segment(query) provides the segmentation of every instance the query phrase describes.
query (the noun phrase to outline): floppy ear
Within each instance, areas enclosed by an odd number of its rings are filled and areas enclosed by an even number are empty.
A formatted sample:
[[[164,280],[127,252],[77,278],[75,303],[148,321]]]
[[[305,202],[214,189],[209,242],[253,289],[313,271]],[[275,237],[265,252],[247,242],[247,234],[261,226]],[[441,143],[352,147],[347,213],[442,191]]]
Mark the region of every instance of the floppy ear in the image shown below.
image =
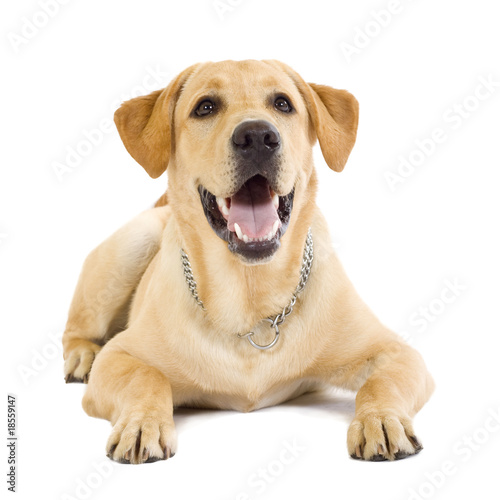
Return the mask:
[[[176,102],[184,83],[197,65],[194,65],[184,71],[173,80],[165,89],[152,92],[148,95],[137,97],[123,103],[114,115],[114,120],[123,143],[130,154],[146,171],[153,178],[158,178],[167,168],[170,158],[172,146],[172,138],[173,114]]]
[[[345,90],[338,90],[327,86],[310,83],[306,84],[309,89],[305,97],[324,158],[329,167],[338,172],[343,170],[356,139],[359,111],[359,105],[354,96]]]
[[[274,60],[267,60],[266,63],[285,71],[295,84],[304,99],[325,160],[329,167],[338,172],[342,171],[355,142],[357,130],[359,106],[357,101],[352,94],[344,90],[338,90],[327,86],[310,83],[306,83],[297,72],[282,62]]]

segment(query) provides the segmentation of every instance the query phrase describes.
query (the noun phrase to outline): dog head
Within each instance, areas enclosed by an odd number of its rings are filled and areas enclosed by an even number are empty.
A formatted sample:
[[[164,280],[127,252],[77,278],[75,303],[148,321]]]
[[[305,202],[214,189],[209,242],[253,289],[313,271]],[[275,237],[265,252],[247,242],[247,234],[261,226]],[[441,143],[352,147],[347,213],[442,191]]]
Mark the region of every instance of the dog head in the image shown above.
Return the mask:
[[[157,177],[169,168],[169,201],[181,227],[189,232],[194,245],[202,245],[207,238],[225,242],[231,252],[246,263],[261,263],[270,260],[280,246],[282,237],[299,219],[307,218],[306,208],[313,204],[316,182],[312,160],[312,147],[318,138],[326,163],[335,171],[342,171],[355,141],[358,118],[358,105],[356,99],[346,91],[304,82],[300,76],[289,67],[277,61],[257,61],[250,60],[198,64],[190,67],[175,78],[165,89],[126,102],[115,112],[115,122],[127,150],[145,169],[151,177]]]

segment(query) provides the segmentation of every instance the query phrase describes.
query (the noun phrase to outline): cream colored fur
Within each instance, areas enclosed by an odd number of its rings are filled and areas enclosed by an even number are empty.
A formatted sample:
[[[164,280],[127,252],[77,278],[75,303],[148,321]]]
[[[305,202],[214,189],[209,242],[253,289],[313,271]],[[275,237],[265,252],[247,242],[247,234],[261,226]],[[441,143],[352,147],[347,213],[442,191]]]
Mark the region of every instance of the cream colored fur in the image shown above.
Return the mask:
[[[67,381],[89,381],[82,405],[89,415],[110,420],[114,428],[107,444],[108,456],[117,461],[137,463],[169,458],[177,448],[173,412],[175,406],[207,407],[248,411],[279,403],[327,384],[357,391],[355,416],[348,432],[348,451],[351,456],[368,460],[397,459],[418,452],[421,448],[410,421],[431,395],[434,386],[420,355],[381,323],[359,298],[332,249],[327,223],[315,203],[317,184],[311,149],[317,138],[330,169],[341,171],[355,140],[358,115],[357,102],[349,93],[304,82],[291,68],[275,61],[230,61],[195,65],[180,74],[165,90],[125,102],[114,117],[126,148],[154,178],[168,167],[169,181],[168,196],[112,235],[87,257],[75,294],[63,340]],[[235,189],[229,139],[237,124],[248,118],[265,119],[277,127],[283,139],[278,195],[285,195],[295,186],[295,199],[290,224],[273,259],[265,263],[247,266],[213,231],[205,218],[197,189],[199,184],[221,197],[229,197]],[[236,334],[253,330],[260,345],[271,341],[274,332],[261,319],[277,314],[287,304],[298,282],[305,238],[311,226],[315,253],[310,279],[293,312],[284,323],[279,344],[267,351],[258,351]],[[226,106],[213,121],[192,119],[191,112],[199,99],[213,91],[223,96]],[[200,309],[187,288],[180,258],[181,247],[188,253],[206,311]],[[286,93],[296,106],[294,116],[282,116],[268,104],[267,96],[274,91]]]

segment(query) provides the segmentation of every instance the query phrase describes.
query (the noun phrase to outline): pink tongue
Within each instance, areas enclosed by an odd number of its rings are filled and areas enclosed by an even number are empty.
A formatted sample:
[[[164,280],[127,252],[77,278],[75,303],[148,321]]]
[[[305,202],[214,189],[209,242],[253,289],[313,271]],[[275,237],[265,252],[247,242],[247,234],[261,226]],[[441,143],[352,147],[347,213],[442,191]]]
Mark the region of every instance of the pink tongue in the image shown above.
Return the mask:
[[[256,176],[245,183],[244,185],[231,199],[228,218],[228,230],[235,232],[234,225],[236,222],[244,234],[251,238],[259,238],[267,236],[272,230],[274,224],[279,218],[271,197],[269,185],[266,179],[260,176]]]

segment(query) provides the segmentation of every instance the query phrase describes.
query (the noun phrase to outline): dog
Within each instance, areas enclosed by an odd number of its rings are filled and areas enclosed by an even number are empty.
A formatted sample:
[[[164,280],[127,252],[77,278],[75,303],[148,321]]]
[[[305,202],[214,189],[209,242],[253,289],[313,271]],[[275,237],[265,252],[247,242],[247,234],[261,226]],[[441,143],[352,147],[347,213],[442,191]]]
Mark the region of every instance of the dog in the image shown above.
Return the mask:
[[[164,89],[124,102],[115,114],[115,123],[127,151],[155,179],[168,169],[168,190],[155,205],[114,233],[87,257],[72,301],[63,338],[65,382],[88,382],[82,406],[90,416],[108,419],[113,426],[106,448],[108,457],[117,462],[139,464],[173,457],[178,447],[172,411],[176,407],[231,409],[246,412],[276,404],[329,385],[357,391],[355,413],[347,434],[347,451],[353,459],[376,461],[400,459],[417,453],[423,448],[412,427],[412,418],[429,398],[435,385],[419,353],[379,322],[357,294],[332,249],[327,222],[315,203],[318,182],[311,151],[318,140],[325,161],[331,170],[341,172],[356,141],[359,102],[347,91],[305,82],[295,71],[281,62],[245,60],[195,64],[182,72]]]

